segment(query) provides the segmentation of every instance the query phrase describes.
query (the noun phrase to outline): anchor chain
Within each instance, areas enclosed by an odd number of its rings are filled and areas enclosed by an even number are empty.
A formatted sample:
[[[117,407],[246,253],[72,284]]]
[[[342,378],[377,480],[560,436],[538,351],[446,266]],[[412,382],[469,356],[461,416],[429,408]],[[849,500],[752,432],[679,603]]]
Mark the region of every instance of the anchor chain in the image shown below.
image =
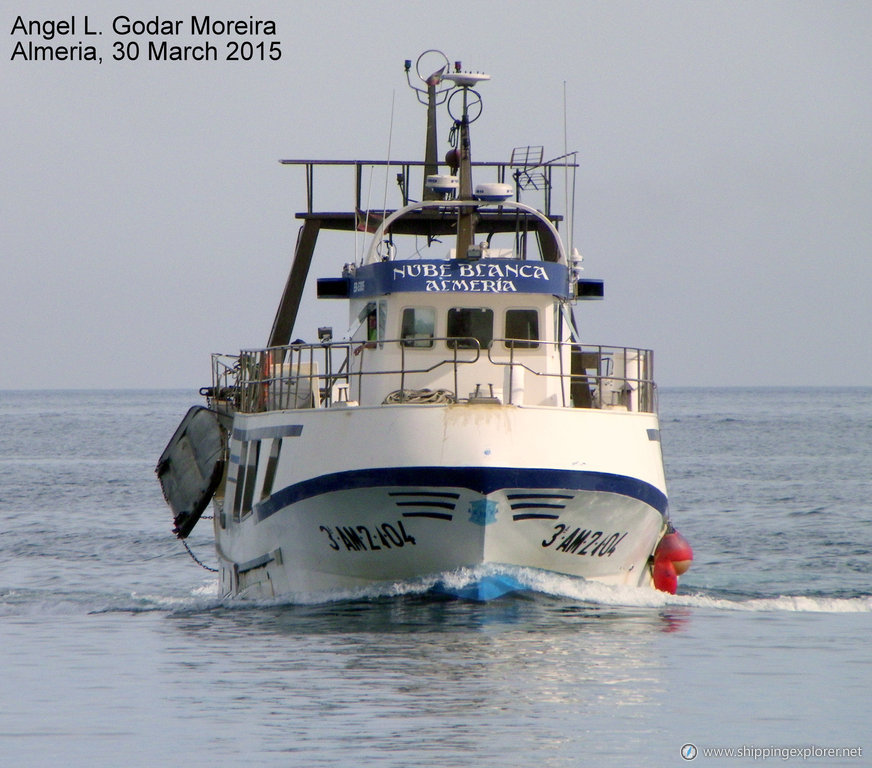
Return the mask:
[[[206,570],[212,572],[217,573],[219,569],[211,567],[203,563],[193,552],[188,544],[184,539],[180,539],[190,557],[194,560],[193,561]]]

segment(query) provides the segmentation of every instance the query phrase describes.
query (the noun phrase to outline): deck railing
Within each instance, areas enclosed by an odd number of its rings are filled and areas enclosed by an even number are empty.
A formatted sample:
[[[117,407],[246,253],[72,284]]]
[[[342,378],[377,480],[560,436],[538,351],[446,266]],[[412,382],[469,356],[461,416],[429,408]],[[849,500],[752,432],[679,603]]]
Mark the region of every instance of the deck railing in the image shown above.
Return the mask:
[[[343,407],[353,403],[491,402],[524,405],[515,381],[538,382],[556,394],[554,406],[655,412],[657,407],[652,351],[637,348],[507,339],[495,339],[483,350],[475,338],[428,338],[426,342],[431,352],[442,347],[445,354],[423,366],[420,362],[420,340],[400,339],[375,342],[331,342],[320,344],[300,344],[243,351],[238,355],[212,355],[212,386],[201,390],[215,410],[251,413],[300,408]],[[496,395],[491,391],[477,391],[464,396],[460,392],[462,373],[477,364],[493,369],[495,379],[505,385]],[[420,389],[421,381],[438,382],[438,389]],[[393,348],[396,353],[388,357],[383,352]],[[532,353],[531,342],[542,354]]]
[[[570,170],[573,174],[578,167],[575,151],[546,161],[542,159],[541,147],[516,148],[509,161],[472,161],[472,168],[483,170],[485,175],[494,177],[497,182],[513,182],[517,202],[521,200],[522,191],[531,191],[542,198],[541,209],[546,216],[554,219],[551,208],[554,172]],[[402,206],[406,206],[420,189],[426,174],[433,172],[425,161],[385,160],[368,160],[364,161],[296,159],[282,159],[281,164],[304,167],[306,183],[306,213],[311,214],[315,211],[315,169],[325,175],[329,169],[354,168],[356,212],[363,210],[367,204],[364,198],[364,178],[369,173],[383,167],[388,175],[394,173],[402,198]],[[435,165],[440,173],[450,171],[450,166],[444,162],[439,162]],[[538,154],[529,151],[538,148]]]

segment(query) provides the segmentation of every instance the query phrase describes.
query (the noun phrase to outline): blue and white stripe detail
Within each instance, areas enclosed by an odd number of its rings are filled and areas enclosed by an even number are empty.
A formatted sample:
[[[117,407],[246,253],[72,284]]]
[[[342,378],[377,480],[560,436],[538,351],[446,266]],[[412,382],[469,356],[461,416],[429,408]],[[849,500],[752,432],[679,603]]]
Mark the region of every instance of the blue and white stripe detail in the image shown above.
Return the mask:
[[[609,493],[629,497],[645,503],[665,516],[668,508],[667,497],[661,490],[639,479],[610,473],[542,468],[416,466],[361,469],[326,474],[285,487],[254,506],[256,520],[261,521],[298,502],[319,496],[343,491],[377,488],[391,488],[396,493],[397,489],[408,488],[410,493],[419,492],[423,489],[466,489],[478,494],[485,495],[502,490],[512,494],[520,491],[583,492]]]

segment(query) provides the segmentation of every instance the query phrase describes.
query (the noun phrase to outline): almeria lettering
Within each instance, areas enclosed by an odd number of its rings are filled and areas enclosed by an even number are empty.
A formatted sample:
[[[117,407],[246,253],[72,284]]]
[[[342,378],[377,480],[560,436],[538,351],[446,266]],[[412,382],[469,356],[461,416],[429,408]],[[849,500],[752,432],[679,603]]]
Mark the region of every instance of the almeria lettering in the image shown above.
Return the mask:
[[[98,57],[96,47],[80,43],[67,46],[44,46],[35,44],[29,40],[26,44],[20,41],[15,44],[10,60],[39,61],[97,61]]]
[[[518,287],[510,280],[476,280],[454,279],[452,280],[426,280],[425,285],[425,291],[430,292],[489,292],[493,293],[518,292]]]

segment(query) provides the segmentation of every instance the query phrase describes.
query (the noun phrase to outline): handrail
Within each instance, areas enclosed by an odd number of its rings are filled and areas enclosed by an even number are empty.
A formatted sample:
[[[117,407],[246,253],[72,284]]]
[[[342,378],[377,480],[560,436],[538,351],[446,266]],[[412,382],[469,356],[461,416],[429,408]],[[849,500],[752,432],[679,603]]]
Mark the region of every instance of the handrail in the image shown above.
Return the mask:
[[[580,345],[576,343],[551,343],[552,347],[560,348],[568,346],[582,355],[594,355],[597,362],[595,373],[589,373],[585,367],[579,372],[564,373],[564,355],[559,355],[560,369],[558,373],[548,373],[535,369],[524,363],[515,360],[515,345],[510,342],[530,342],[522,339],[495,339],[494,342],[503,341],[509,349],[509,360],[494,359],[492,355],[493,343],[488,350],[488,362],[495,366],[509,367],[509,396],[507,402],[512,403],[512,378],[515,368],[519,368],[538,377],[568,379],[571,387],[573,383],[589,385],[593,392],[599,393],[598,407],[607,407],[611,405],[630,405],[621,401],[628,393],[624,386],[629,385],[631,391],[637,392],[639,400],[635,411],[656,412],[656,384],[650,376],[652,365],[653,351],[646,349],[598,345]],[[602,373],[602,361],[614,362],[618,353],[623,359],[622,369],[626,370],[628,360],[637,361],[637,370],[643,368],[650,373],[645,376],[615,376]],[[617,396],[617,402],[605,403],[602,398],[602,392],[610,392]],[[561,386],[562,405],[568,408],[565,398],[565,390]]]
[[[356,193],[355,198],[356,210],[361,209],[362,195],[363,169],[367,167],[376,168],[400,168],[403,206],[410,204],[409,193],[411,185],[411,169],[425,169],[429,164],[423,160],[397,160],[391,159],[369,160],[324,160],[292,158],[279,160],[280,164],[292,166],[303,166],[305,170],[307,213],[312,214],[314,209],[315,168],[320,166],[327,167],[354,167]],[[578,168],[579,164],[566,158],[574,157],[575,153],[570,154],[529,166],[510,161],[472,161],[471,166],[478,168],[496,169],[495,174],[498,182],[505,182],[508,173],[514,175],[515,169],[520,171],[538,169],[545,174],[546,180],[544,191],[544,214],[551,217],[551,205],[550,194],[552,170],[556,168]],[[437,169],[452,168],[447,162],[437,162]]]
[[[355,382],[357,402],[363,402],[364,384],[369,394],[376,393],[366,401],[404,404],[426,390],[407,390],[409,379],[439,381],[447,383],[440,369],[450,369],[453,388],[449,400],[465,403],[458,390],[460,370],[482,365],[504,371],[495,380],[509,383],[501,397],[504,404],[524,405],[513,401],[518,370],[558,392],[561,407],[586,408],[624,408],[631,411],[656,412],[656,386],[652,377],[653,353],[647,349],[559,342],[538,341],[538,352],[519,343],[530,344],[530,339],[493,339],[486,349],[486,356],[477,338],[435,337],[427,339],[431,355],[443,343],[452,353],[450,357],[430,358],[427,362],[414,360],[424,350],[410,345],[410,339],[392,339],[368,342],[344,341],[319,344],[298,344],[242,351],[238,356],[213,355],[213,386],[200,391],[216,409],[252,413],[272,410],[331,407],[347,400]]]

